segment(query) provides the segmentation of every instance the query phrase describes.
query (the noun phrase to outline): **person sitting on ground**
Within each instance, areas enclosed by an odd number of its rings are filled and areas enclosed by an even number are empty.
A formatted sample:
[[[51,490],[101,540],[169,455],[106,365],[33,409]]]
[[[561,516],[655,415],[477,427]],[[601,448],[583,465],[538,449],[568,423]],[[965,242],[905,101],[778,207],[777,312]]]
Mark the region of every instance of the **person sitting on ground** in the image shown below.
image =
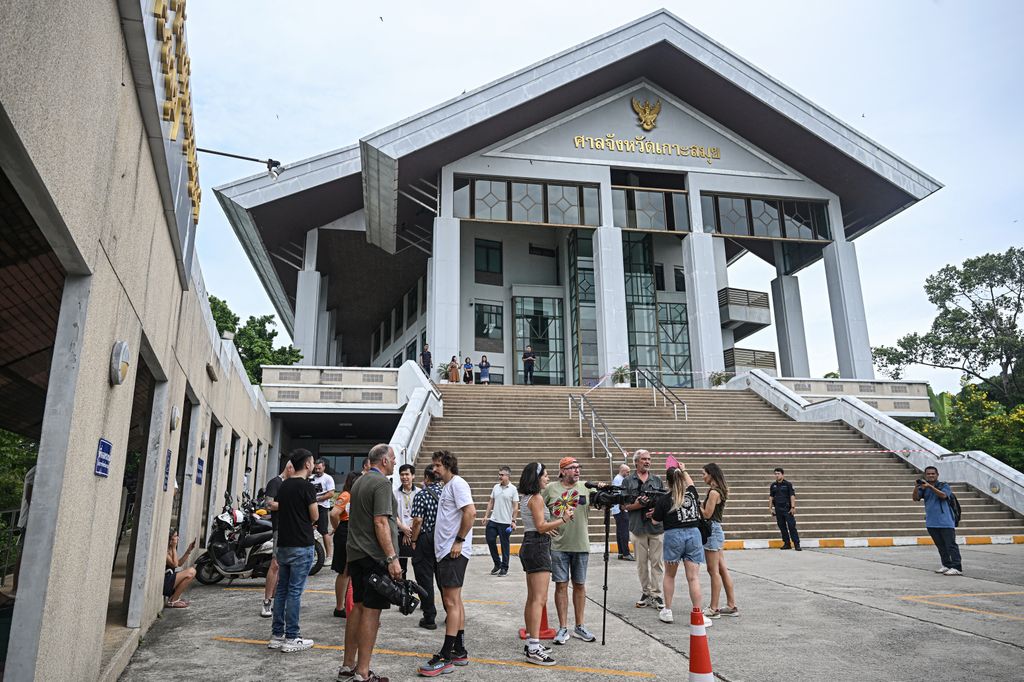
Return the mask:
[[[670,494],[660,496],[653,511],[653,519],[664,524],[663,557],[665,568],[663,583],[664,606],[659,613],[659,619],[666,623],[673,623],[672,605],[675,587],[674,583],[679,563],[683,562],[692,606],[701,609],[702,600],[699,573],[701,564],[705,563],[703,544],[699,527],[701,512],[698,493],[684,465],[670,467],[666,473]],[[704,627],[709,627],[714,623],[704,616]]]
[[[723,615],[735,617],[739,615],[736,603],[733,582],[726,565],[724,549],[725,536],[721,525],[724,510],[729,492],[721,467],[715,463],[709,463],[702,468],[704,483],[710,486],[702,508],[703,517],[710,521],[711,531],[704,548],[708,571],[711,581],[711,597],[709,607],[705,609],[704,615],[715,620]],[[720,591],[724,585],[727,602],[726,608],[719,608]]]
[[[188,559],[196,544],[195,539],[191,542],[182,556],[178,558],[177,549],[179,536],[176,530],[171,530],[169,537],[166,559],[166,567],[164,587],[163,593],[167,600],[166,606],[170,608],[185,608],[189,607],[189,602],[180,598],[196,575],[195,569],[191,567],[183,570],[178,570]]]

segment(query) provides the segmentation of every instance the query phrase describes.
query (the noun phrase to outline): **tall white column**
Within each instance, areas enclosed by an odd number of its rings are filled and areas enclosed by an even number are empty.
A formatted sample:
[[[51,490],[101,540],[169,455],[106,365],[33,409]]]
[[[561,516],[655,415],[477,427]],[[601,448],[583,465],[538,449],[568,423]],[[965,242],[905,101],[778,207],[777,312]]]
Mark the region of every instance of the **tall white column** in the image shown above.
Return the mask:
[[[437,217],[434,221],[432,256],[428,262],[428,341],[435,363],[446,361],[452,356],[459,354],[460,317],[462,306],[460,287],[460,220],[452,218]]]
[[[841,378],[874,379],[873,365],[857,259],[854,244],[843,241],[833,241],[823,251],[827,285],[840,374]],[[842,224],[833,222],[833,232],[843,229]]]
[[[694,374],[694,387],[706,387],[710,385],[710,373],[724,371],[723,340],[717,294],[718,290],[714,259],[714,238],[711,234],[693,233],[684,238],[682,244],[683,264],[685,276],[687,309],[692,370]]]
[[[779,353],[780,375],[784,377],[809,377],[810,373],[805,332],[799,288],[799,282],[796,276],[785,275],[781,273],[771,283],[772,299],[775,317],[775,324]]]
[[[716,292],[729,287],[727,258],[726,249],[726,244],[724,239],[713,239],[716,282]],[[721,330],[722,342],[723,350],[733,348],[735,344],[734,335],[734,330],[723,326]]]
[[[593,236],[593,257],[596,293],[597,334],[599,371],[602,376],[617,367],[630,364],[625,293],[622,231],[614,227],[602,226],[595,230]]]
[[[318,300],[315,363],[322,366],[330,364],[328,358],[330,339],[333,329],[333,313],[327,309],[328,301],[328,285],[329,281],[327,275],[322,275],[321,280]]]
[[[298,365],[317,365],[316,351],[318,315],[321,297],[321,275],[317,270],[318,232],[316,228],[307,232],[304,254],[304,266],[297,276],[295,316],[293,331],[293,344],[303,355]]]

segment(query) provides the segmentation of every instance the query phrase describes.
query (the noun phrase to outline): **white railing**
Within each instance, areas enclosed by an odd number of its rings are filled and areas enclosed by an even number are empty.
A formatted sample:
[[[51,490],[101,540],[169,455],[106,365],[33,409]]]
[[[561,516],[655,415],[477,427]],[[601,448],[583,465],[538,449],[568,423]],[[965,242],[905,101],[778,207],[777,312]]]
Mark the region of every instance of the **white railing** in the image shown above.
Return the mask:
[[[773,378],[758,369],[731,379],[724,388],[736,390],[750,390],[797,422],[844,422],[856,431],[903,459],[920,471],[929,466],[940,467],[941,480],[966,484],[986,494],[1019,514],[1024,514],[1024,474],[983,452],[975,451],[953,453],[921,435],[855,397],[843,396],[812,404]]]
[[[397,466],[414,463],[432,418],[443,416],[443,402],[441,394],[429,378],[425,376],[417,364],[410,360],[405,362],[398,371],[398,379],[399,393],[407,396],[406,406],[402,416],[389,443],[397,455]]]
[[[615,455],[611,448],[612,444],[617,449],[622,458],[624,464],[628,458],[627,452],[622,447],[588,398],[582,394],[570,394],[568,398],[569,404],[569,416],[571,420],[575,413],[579,427],[579,437],[583,437],[584,422],[588,426],[591,438],[592,458],[596,458],[599,445],[608,461],[610,477],[613,477],[613,462]]]
[[[663,406],[672,405],[675,420],[678,420],[678,409],[681,405],[684,415],[684,420],[688,420],[688,408],[686,402],[682,399],[663,383],[656,373],[651,372],[642,368],[634,369],[636,386],[641,388],[649,386],[652,390],[652,395],[655,406],[658,406],[658,401],[659,393],[663,401]],[[643,379],[644,386],[641,386],[641,379]]]

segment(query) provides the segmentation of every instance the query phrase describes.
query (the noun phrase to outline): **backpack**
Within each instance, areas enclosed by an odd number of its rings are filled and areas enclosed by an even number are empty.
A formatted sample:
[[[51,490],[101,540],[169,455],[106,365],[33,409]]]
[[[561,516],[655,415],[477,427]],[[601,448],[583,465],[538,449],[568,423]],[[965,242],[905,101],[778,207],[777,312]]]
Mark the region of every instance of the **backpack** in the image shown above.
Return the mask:
[[[955,527],[959,526],[961,520],[962,512],[961,506],[955,495],[951,491],[944,502],[948,505],[952,513]]]

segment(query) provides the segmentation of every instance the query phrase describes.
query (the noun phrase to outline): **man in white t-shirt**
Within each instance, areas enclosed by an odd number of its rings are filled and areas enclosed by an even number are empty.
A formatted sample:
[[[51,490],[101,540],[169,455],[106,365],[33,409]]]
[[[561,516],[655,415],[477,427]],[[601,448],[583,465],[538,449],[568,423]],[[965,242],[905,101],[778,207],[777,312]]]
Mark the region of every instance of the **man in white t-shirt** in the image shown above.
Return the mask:
[[[458,473],[457,457],[446,449],[433,453],[433,464],[444,485],[439,499],[434,531],[435,556],[437,560],[436,575],[438,584],[441,588],[443,605],[447,614],[445,625],[445,639],[441,650],[419,668],[419,673],[424,676],[434,676],[451,672],[454,665],[465,666],[469,661],[464,639],[465,612],[462,597],[462,588],[472,546],[472,529],[476,512],[470,487]]]
[[[499,483],[493,487],[484,516],[486,540],[494,566],[490,575],[507,576],[510,552],[510,535],[516,528],[515,520],[518,514],[519,500],[517,488],[510,482],[511,470],[507,465],[499,468]],[[499,558],[497,545],[499,538],[501,545],[501,554]]]
[[[333,546],[330,536],[329,514],[335,489],[335,483],[332,476],[326,473],[326,460],[321,458],[316,461],[313,476],[309,479],[315,489],[317,502],[321,509],[317,523],[317,528],[323,539],[327,558],[331,557]]]

